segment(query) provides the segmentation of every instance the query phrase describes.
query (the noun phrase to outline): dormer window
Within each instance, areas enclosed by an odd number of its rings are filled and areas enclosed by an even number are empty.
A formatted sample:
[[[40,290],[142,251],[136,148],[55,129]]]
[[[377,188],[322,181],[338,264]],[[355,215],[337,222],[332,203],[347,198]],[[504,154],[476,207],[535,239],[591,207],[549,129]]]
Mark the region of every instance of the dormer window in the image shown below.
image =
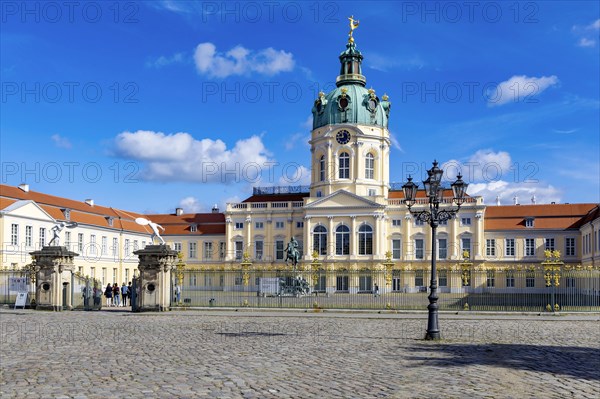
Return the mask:
[[[525,227],[529,228],[533,228],[534,226],[534,218],[526,218],[525,221]]]
[[[64,216],[67,221],[71,220],[70,219],[71,214],[70,213],[70,209],[63,209]]]
[[[111,217],[106,217],[107,223],[109,227],[113,227],[114,221],[115,220]]]
[[[190,225],[190,232],[197,232],[197,225],[193,224],[194,225]]]

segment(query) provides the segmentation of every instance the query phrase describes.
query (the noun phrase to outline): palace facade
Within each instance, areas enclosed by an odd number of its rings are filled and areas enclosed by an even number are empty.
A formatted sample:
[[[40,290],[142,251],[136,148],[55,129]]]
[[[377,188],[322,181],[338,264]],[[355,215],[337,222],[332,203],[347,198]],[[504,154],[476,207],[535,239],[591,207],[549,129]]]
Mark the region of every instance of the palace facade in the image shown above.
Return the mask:
[[[80,201],[52,196],[30,190],[29,186],[0,186],[0,237],[3,268],[19,269],[31,262],[29,253],[47,244],[52,237],[52,227],[59,221],[75,221],[79,226],[61,231],[60,242],[81,255],[75,259],[79,273],[101,280],[102,284],[129,281],[136,271],[137,259],[132,252],[150,243],[150,229],[133,222],[138,217],[145,217],[165,227],[164,239],[174,249],[180,252],[186,268],[208,270],[238,270],[242,261],[252,263],[252,269],[270,271],[285,268],[285,245],[293,237],[299,242],[302,266],[316,261],[323,270],[334,272],[383,270],[385,265],[395,270],[413,270],[416,278],[402,284],[404,290],[419,290],[428,283],[425,277],[433,256],[437,257],[439,270],[455,269],[468,252],[468,261],[477,268],[501,272],[517,266],[539,265],[545,260],[545,250],[560,251],[562,261],[573,267],[597,269],[600,265],[600,212],[598,204],[573,204],[485,205],[481,197],[468,197],[457,217],[439,226],[437,233],[437,252],[431,253],[431,228],[415,219],[404,204],[401,188],[389,181],[390,137],[387,123],[391,115],[391,104],[386,94],[379,96],[374,89],[366,89],[366,77],[362,73],[362,54],[350,40],[339,57],[341,66],[335,89],[328,93],[320,93],[312,108],[313,124],[311,135],[311,185],[306,187],[279,187],[255,188],[252,195],[240,203],[229,203],[223,212],[216,208],[210,213],[186,214],[179,208],[172,214],[143,215],[94,204],[93,200]],[[320,291],[364,292],[361,281],[333,279],[317,282]],[[429,206],[424,192],[420,192],[413,210],[424,209]],[[452,192],[447,190],[441,206],[452,206]],[[451,281],[439,288],[450,290],[461,286],[460,281]],[[390,287],[381,289],[398,290],[400,284]]]

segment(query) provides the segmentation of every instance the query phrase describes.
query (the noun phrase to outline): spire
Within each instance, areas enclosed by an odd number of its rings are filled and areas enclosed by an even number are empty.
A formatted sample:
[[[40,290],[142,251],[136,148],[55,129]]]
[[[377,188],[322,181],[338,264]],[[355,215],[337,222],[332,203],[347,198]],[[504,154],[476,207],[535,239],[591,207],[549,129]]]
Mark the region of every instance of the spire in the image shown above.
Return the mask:
[[[336,78],[336,86],[339,87],[348,84],[357,84],[364,87],[366,84],[366,79],[362,74],[361,64],[363,57],[359,50],[357,49],[354,41],[353,32],[359,25],[359,21],[354,19],[353,16],[348,18],[350,21],[350,29],[348,41],[346,45],[346,50],[340,54],[339,58],[341,63],[340,75]]]

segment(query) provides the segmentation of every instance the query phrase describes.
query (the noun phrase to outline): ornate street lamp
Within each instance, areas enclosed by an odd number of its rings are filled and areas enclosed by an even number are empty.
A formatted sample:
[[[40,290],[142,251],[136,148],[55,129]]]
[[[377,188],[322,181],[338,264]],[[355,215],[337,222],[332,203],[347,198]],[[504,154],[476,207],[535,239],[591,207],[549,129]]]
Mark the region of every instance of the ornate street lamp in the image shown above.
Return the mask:
[[[429,210],[412,210],[411,208],[416,202],[416,198],[418,186],[409,175],[408,182],[402,186],[404,194],[404,202],[407,206],[411,214],[415,215],[416,219],[429,224],[432,230],[432,245],[430,295],[428,296],[429,302],[428,308],[429,312],[428,321],[428,325],[425,339],[432,340],[437,340],[441,339],[438,323],[438,305],[436,259],[437,255],[436,242],[436,230],[439,223],[453,218],[458,212],[465,199],[466,189],[468,185],[462,180],[462,176],[458,174],[457,179],[451,186],[453,193],[453,202],[458,206],[454,209],[444,207],[441,210],[439,206],[443,199],[443,193],[444,189],[441,185],[441,181],[443,174],[443,170],[438,167],[438,163],[434,160],[432,168],[427,171],[428,177],[423,183],[429,206]]]

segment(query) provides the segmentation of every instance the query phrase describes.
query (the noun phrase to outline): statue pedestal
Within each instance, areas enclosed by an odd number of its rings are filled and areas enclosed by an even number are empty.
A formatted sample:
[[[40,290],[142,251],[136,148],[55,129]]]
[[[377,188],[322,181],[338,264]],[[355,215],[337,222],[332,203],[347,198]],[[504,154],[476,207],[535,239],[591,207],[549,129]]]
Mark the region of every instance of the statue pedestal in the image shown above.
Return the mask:
[[[138,268],[140,272],[138,290],[137,311],[170,311],[171,287],[171,270],[175,267],[177,259],[178,252],[170,249],[168,245],[163,244],[161,245],[148,245],[144,249],[133,252],[139,257],[139,263]]]
[[[36,265],[36,292],[35,296],[36,304],[36,310],[43,310],[60,311],[64,309],[72,310],[72,280],[73,272],[75,267],[73,261],[74,257],[80,255],[62,246],[45,246],[39,251],[35,251],[30,253],[34,260]]]

